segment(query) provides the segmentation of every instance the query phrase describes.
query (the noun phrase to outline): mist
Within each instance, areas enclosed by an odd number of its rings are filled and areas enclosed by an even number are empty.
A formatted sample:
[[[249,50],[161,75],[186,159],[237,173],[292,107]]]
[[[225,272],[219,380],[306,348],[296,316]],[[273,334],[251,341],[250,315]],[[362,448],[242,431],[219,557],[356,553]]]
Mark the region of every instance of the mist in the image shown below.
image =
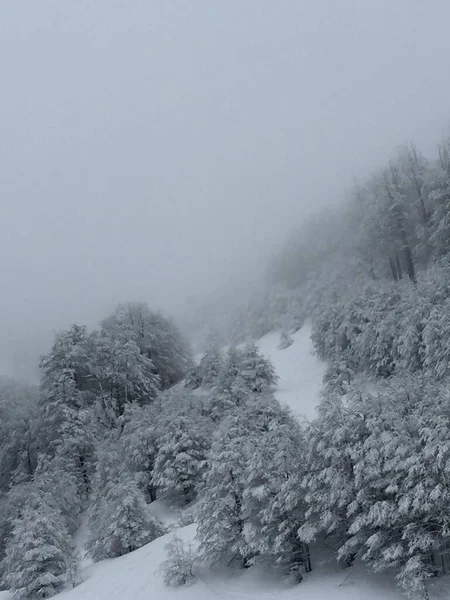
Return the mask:
[[[369,0],[308,0],[256,0],[216,2],[86,0],[73,2],[50,1],[6,3],[0,8],[2,93],[0,97],[1,219],[0,372],[33,379],[39,355],[46,350],[55,331],[74,322],[93,325],[122,301],[139,299],[181,317],[207,297],[217,297],[230,285],[250,285],[292,226],[314,211],[340,199],[350,180],[378,167],[397,145],[413,139],[424,152],[431,152],[448,124],[450,43],[448,33],[450,6],[446,0]]]

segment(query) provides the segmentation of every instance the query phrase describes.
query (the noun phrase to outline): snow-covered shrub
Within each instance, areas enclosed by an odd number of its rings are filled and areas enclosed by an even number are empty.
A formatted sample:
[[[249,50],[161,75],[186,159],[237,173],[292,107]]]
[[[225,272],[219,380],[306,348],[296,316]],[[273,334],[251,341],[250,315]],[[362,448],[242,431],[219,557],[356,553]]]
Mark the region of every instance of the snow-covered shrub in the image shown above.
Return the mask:
[[[168,556],[167,560],[163,562],[160,568],[165,585],[177,587],[193,583],[195,579],[195,574],[196,554],[191,544],[185,545],[180,537],[174,535],[171,541],[165,547]]]

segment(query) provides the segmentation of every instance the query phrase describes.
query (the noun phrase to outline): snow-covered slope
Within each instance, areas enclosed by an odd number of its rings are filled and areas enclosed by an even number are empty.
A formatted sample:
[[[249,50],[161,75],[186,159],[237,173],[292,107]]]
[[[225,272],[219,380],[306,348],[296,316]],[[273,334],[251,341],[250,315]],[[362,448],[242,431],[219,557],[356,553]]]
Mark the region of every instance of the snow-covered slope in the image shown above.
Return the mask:
[[[220,573],[200,572],[197,580],[193,585],[180,588],[172,588],[165,586],[158,570],[161,563],[165,558],[164,547],[173,534],[171,533],[134,552],[117,559],[109,560],[90,566],[85,574],[85,581],[75,588],[62,593],[57,597],[63,600],[147,600],[151,599],[166,600],[256,600],[260,598],[267,600],[297,600],[303,598],[310,600],[327,600],[332,598],[338,600],[399,600],[404,597],[397,592],[391,579],[383,576],[368,575],[365,571],[356,569],[345,571],[325,565],[316,564],[316,569],[299,586],[288,585],[272,573],[260,570],[251,570],[247,572],[224,572]],[[177,534],[187,541],[195,536],[195,524],[177,530]]]
[[[334,563],[312,553],[314,569],[299,586],[288,585],[274,573],[253,569],[244,572],[226,571],[220,573],[200,572],[194,585],[176,589],[164,586],[162,575],[157,571],[165,558],[165,547],[173,532],[132,553],[117,559],[109,560],[85,567],[83,581],[80,585],[59,595],[60,600],[148,600],[153,598],[160,600],[256,600],[262,598],[266,600],[297,600],[302,597],[308,600],[380,600],[399,600],[405,597],[396,590],[392,575],[374,575],[362,567],[353,567],[347,570],[340,569]],[[312,419],[319,399],[324,366],[312,353],[309,327],[305,326],[293,336],[294,343],[286,350],[278,350],[279,333],[269,334],[258,342],[262,352],[271,359],[280,378],[277,394],[279,401],[290,406],[300,418]],[[177,535],[186,540],[195,540],[195,524],[176,529]],[[156,503],[155,510],[168,526],[173,523],[173,515],[166,513],[163,507]],[[0,600],[8,600],[9,594],[0,592]]]
[[[86,568],[83,583],[58,595],[61,600],[147,600],[151,599],[166,600],[256,600],[260,598],[267,600],[296,600],[300,597],[309,600],[327,600],[331,598],[338,600],[399,600],[404,597],[397,592],[390,577],[370,575],[363,570],[355,569],[344,571],[316,560],[315,569],[300,585],[288,585],[273,573],[255,569],[244,572],[225,571],[220,573],[212,573],[205,570],[199,573],[197,581],[192,585],[181,588],[172,588],[165,586],[159,569],[160,565],[165,559],[165,546],[174,533],[169,533],[138,550],[122,557],[97,563]],[[187,541],[195,537],[195,524],[177,530],[177,535]],[[0,600],[8,600],[9,594],[0,592]]]
[[[278,346],[280,338],[279,332],[274,332],[267,335],[258,342],[261,352],[272,361],[279,379],[276,397],[281,404],[287,404],[300,419],[312,420],[315,416],[315,408],[319,401],[320,393],[325,366],[314,354],[310,338],[312,328],[307,323],[291,337],[295,343],[283,350],[279,350]]]

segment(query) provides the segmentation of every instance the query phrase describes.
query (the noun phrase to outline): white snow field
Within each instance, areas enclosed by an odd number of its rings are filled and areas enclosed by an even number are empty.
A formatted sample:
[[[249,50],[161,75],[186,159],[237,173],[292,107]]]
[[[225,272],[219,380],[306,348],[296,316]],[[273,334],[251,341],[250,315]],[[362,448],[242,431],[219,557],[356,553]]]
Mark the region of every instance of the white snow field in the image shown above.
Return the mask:
[[[217,572],[200,570],[195,584],[178,588],[171,588],[164,585],[162,575],[157,571],[165,558],[165,546],[175,531],[184,540],[193,541],[195,537],[195,524],[175,529],[173,515],[157,502],[153,508],[166,525],[173,527],[171,532],[138,550],[122,557],[94,564],[84,563],[83,583],[58,595],[61,600],[255,600],[297,600],[301,598],[308,600],[399,600],[406,598],[396,588],[393,574],[373,574],[360,565],[344,570],[340,568],[331,560],[318,556],[312,547],[313,571],[298,585],[289,585],[278,575],[268,569],[251,569],[245,572],[228,570]],[[261,339],[259,343],[262,352],[271,358],[280,378],[277,396],[280,402],[288,404],[299,418],[312,419],[319,399],[324,366],[313,356],[309,327],[305,326],[293,336],[294,342],[290,347],[282,351],[278,350],[279,333],[270,334]],[[442,581],[429,585],[430,600],[449,598]],[[9,600],[9,594],[0,592],[0,600]]]

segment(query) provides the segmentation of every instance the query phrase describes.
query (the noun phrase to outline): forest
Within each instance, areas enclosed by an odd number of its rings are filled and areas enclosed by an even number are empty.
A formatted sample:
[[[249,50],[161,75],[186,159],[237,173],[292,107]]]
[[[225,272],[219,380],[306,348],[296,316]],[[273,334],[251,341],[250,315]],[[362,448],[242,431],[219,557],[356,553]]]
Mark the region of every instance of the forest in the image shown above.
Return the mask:
[[[3,380],[0,389],[0,524],[1,582],[17,600],[48,598],[79,581],[79,561],[73,538],[84,520],[88,525],[87,550],[94,562],[127,554],[164,534],[164,526],[148,508],[158,498],[182,510],[189,506],[197,527],[198,550],[194,551],[175,538],[164,567],[167,584],[180,585],[192,579],[195,564],[232,566],[242,569],[270,562],[299,584],[314,567],[310,551],[312,543],[329,548],[344,570],[360,559],[376,571],[394,569],[400,587],[413,598],[428,598],[427,581],[450,571],[450,394],[449,390],[450,294],[450,138],[443,138],[435,158],[426,158],[412,143],[401,149],[386,167],[350,188],[346,202],[322,212],[290,234],[283,249],[267,266],[264,285],[245,307],[212,321],[198,362],[187,339],[171,319],[141,303],[122,304],[94,330],[78,324],[58,333],[49,352],[40,361],[40,388]],[[253,342],[270,331],[280,331],[280,348],[290,347],[291,335],[310,321],[315,352],[328,364],[316,419],[303,425],[274,396],[278,374]]]

